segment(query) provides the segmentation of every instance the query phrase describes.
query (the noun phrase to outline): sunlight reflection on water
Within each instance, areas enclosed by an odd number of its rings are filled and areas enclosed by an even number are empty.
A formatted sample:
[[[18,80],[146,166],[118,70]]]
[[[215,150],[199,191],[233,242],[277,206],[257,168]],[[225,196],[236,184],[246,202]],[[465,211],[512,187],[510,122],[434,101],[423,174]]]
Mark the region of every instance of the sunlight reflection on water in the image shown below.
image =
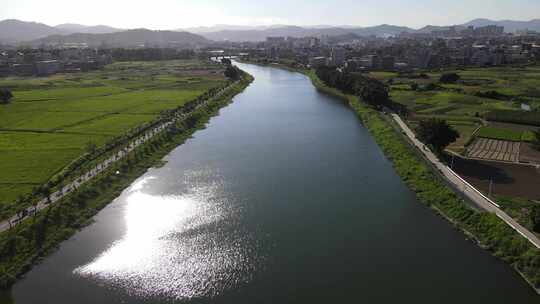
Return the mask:
[[[90,263],[73,270],[76,274],[97,280],[102,283],[123,289],[132,294],[145,297],[162,296],[175,298],[210,297],[250,280],[261,263],[262,257],[258,257],[254,237],[237,224],[238,211],[234,211],[223,195],[219,185],[196,186],[191,189],[189,194],[157,196],[144,193],[143,187],[153,178],[149,177],[134,184],[129,190],[124,212],[126,232],[123,238],[115,243]]]

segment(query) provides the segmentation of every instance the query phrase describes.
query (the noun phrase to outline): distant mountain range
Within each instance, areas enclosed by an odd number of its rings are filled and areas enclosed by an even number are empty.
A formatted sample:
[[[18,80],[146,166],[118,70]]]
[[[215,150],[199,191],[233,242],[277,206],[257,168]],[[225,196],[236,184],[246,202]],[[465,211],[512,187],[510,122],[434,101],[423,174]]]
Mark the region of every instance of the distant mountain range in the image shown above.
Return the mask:
[[[397,35],[402,32],[411,32],[428,33],[434,30],[448,29],[451,26],[435,26],[429,25],[419,29],[414,29],[407,27],[383,24],[378,26],[366,27],[342,26],[313,26],[309,27],[287,26],[247,27],[222,25],[211,27],[185,29],[189,31],[195,32],[211,40],[218,41],[232,41],[236,42],[245,41],[263,41],[269,36],[289,36],[294,37],[317,36],[325,35],[332,36],[342,36],[352,34],[360,37],[373,35],[381,37]],[[458,29],[470,26],[481,27],[479,26],[493,25],[504,26],[506,32],[511,33],[521,30],[527,30],[540,31],[540,19],[536,19],[528,21],[523,21],[503,20],[499,21],[486,19],[476,19],[461,25],[455,25]]]
[[[92,45],[133,46],[142,44],[159,45],[164,45],[172,43],[185,45],[204,44],[214,41],[231,41],[235,42],[248,41],[263,41],[269,36],[289,36],[294,37],[317,36],[361,37],[373,35],[381,37],[397,35],[402,32],[429,32],[433,30],[449,28],[438,26],[427,26],[418,30],[406,27],[385,24],[371,27],[337,26],[330,26],[324,25],[305,27],[285,25],[255,26],[220,25],[206,27],[197,27],[171,31],[153,31],[144,29],[130,30],[119,29],[104,25],[88,26],[77,24],[62,24],[53,27],[40,23],[10,19],[0,21],[0,43],[14,44],[23,42],[32,45],[68,42],[88,43]],[[526,29],[540,31],[540,19],[526,21],[475,19],[457,27],[495,25],[504,26],[506,32],[513,32]]]
[[[112,33],[121,31],[123,30],[103,25],[93,26],[88,26],[77,24],[63,24],[55,26],[51,26],[40,23],[32,22],[28,22],[12,19],[0,21],[0,41],[10,43],[14,43],[38,39],[52,35],[66,35],[74,33],[88,33],[95,34]]]
[[[330,36],[334,36],[350,34],[354,34],[358,36],[368,36],[372,35],[381,36],[387,36],[396,35],[402,32],[412,32],[415,30],[410,28],[390,25],[380,25],[378,26],[361,28],[357,27],[348,28],[342,27],[307,27],[291,26],[271,27],[263,29],[239,30],[222,30],[211,32],[200,32],[199,34],[210,40],[219,41],[248,41],[252,42],[259,41],[264,41],[269,36],[286,36],[295,37],[318,36],[326,35]]]
[[[471,21],[464,24],[458,25],[453,25],[458,30],[463,29],[469,26],[480,27],[491,25],[503,26],[506,33],[515,33],[516,31],[527,30],[537,31],[540,32],[540,19],[536,19],[529,21],[521,21],[505,20],[497,21],[486,19],[476,19]],[[428,33],[434,30],[445,30],[450,28],[450,26],[433,26],[429,25],[416,31],[422,33]]]
[[[0,41],[7,43],[12,43],[32,40],[44,37],[51,35],[57,35],[68,34],[69,32],[53,27],[40,23],[31,22],[27,22],[11,19],[0,21]]]
[[[462,25],[464,26],[473,26],[477,27],[489,25],[493,25],[504,26],[505,32],[512,33],[521,30],[526,30],[526,29],[534,31],[540,31],[540,19],[535,19],[528,21],[523,21],[505,20],[497,21],[486,19],[476,19]]]

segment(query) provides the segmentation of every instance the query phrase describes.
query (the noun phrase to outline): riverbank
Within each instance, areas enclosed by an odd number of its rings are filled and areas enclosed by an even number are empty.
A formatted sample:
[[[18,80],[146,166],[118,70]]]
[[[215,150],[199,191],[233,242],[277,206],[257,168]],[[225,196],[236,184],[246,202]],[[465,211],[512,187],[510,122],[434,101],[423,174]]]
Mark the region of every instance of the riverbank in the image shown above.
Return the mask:
[[[477,243],[497,257],[508,263],[540,294],[540,251],[507,225],[494,214],[480,212],[472,209],[435,174],[422,159],[418,157],[403,137],[396,132],[380,113],[364,104],[355,96],[345,94],[333,88],[327,86],[310,70],[297,70],[310,77],[311,81],[318,90],[345,100],[363,122],[385,154],[392,162],[397,172],[410,189],[415,192],[419,200],[440,214],[468,236],[472,236]]]
[[[209,119],[217,114],[219,109],[229,104],[235,95],[241,92],[253,81],[253,77],[246,74],[242,80],[235,84],[220,96],[186,115],[186,118],[178,122],[166,132],[139,146],[120,162],[113,165],[98,177],[84,185],[58,202],[27,220],[0,235],[0,287],[5,290],[43,258],[56,249],[61,242],[70,237],[83,227],[90,223],[93,216],[113,200],[136,179],[151,167],[162,164],[162,158],[179,145],[185,142],[196,130],[204,128]]]

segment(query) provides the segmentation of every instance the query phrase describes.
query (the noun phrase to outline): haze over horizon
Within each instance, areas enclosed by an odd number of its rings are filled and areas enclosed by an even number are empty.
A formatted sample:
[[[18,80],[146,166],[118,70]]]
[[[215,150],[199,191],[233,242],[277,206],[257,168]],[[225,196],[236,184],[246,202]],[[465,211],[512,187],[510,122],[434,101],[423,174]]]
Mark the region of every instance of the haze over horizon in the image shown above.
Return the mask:
[[[427,0],[388,0],[384,2],[372,0],[355,1],[351,0],[324,1],[316,0],[311,1],[303,0],[294,2],[279,0],[261,0],[256,3],[246,0],[221,1],[211,0],[201,0],[196,2],[181,0],[154,0],[151,5],[140,0],[128,1],[117,1],[95,0],[90,4],[77,0],[52,0],[48,1],[28,0],[19,0],[9,5],[5,5],[0,13],[0,19],[16,19],[55,25],[66,23],[76,23],[88,25],[105,25],[121,28],[173,29],[215,25],[220,24],[249,26],[272,25],[276,24],[306,26],[323,25],[333,25],[370,26],[382,24],[392,24],[417,28],[427,25],[445,25],[460,24],[478,18],[484,18],[496,20],[510,19],[519,20],[531,20],[539,17],[540,1],[532,0],[516,0],[512,1],[494,0],[479,0],[472,2],[461,0],[451,2],[437,0],[433,1]]]

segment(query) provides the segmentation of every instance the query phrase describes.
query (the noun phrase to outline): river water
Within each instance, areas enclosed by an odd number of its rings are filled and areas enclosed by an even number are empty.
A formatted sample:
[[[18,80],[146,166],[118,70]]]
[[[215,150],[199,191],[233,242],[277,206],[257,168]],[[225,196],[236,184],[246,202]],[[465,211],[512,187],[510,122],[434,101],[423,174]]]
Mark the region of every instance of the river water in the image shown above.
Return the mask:
[[[305,75],[267,67],[240,64],[241,68],[252,74],[256,80],[201,131],[170,153],[165,167],[149,170],[95,217],[95,222],[64,243],[14,287],[12,293],[15,303],[332,303],[539,303],[536,294],[510,267],[468,241],[447,222],[419,203],[402,182],[368,132],[352,112],[340,101],[317,92]]]

